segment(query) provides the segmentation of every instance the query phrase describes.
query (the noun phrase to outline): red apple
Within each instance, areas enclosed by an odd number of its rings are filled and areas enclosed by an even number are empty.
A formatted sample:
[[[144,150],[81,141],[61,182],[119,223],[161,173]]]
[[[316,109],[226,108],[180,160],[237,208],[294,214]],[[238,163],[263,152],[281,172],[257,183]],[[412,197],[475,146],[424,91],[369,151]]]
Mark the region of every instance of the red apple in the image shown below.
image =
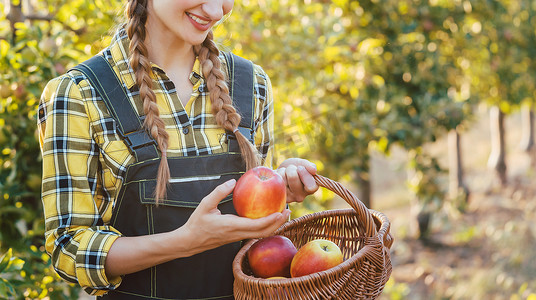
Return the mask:
[[[286,204],[286,184],[282,177],[275,171],[266,167],[260,166],[249,170],[241,176],[237,182],[233,192],[233,201],[234,207],[238,215],[242,217],[246,217],[254,219],[264,217],[276,212],[282,212]]]
[[[290,267],[293,257],[298,252],[291,240],[284,236],[277,235],[261,239],[254,243],[248,251],[247,255],[250,267],[256,277],[267,278],[273,278],[290,277]]]
[[[316,239],[307,243],[300,248],[294,257],[291,264],[291,277],[298,277],[326,270],[338,265],[343,262],[343,256],[339,247],[334,243],[328,240],[320,239]]]

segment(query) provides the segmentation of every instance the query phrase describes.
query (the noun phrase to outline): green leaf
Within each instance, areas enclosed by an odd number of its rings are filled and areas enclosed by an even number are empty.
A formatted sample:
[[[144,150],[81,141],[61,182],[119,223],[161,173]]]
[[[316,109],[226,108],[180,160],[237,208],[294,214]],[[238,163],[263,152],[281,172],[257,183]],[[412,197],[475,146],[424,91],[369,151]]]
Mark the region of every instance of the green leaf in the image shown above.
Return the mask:
[[[10,49],[10,44],[5,40],[0,40],[0,57],[6,57]]]
[[[19,258],[15,258],[15,257],[11,259],[10,262],[5,270],[5,272],[9,272],[18,271],[22,269],[25,263],[25,261]]]
[[[28,27],[25,23],[21,22],[16,22],[14,25],[15,28],[19,30],[27,30],[28,28]]]
[[[8,293],[8,288],[6,283],[4,279],[0,278],[0,297],[1,299],[5,299],[9,296]]]
[[[6,280],[2,278],[0,278],[0,298],[6,298],[6,299],[11,296],[15,296],[16,295],[15,292],[14,287]]]
[[[7,268],[12,257],[12,250],[10,247],[7,252],[3,255],[0,261],[0,273],[2,272]]]
[[[18,271],[22,269],[25,263],[25,261],[19,258],[13,256],[11,247],[3,256],[0,262],[0,273],[6,273],[16,271]]]

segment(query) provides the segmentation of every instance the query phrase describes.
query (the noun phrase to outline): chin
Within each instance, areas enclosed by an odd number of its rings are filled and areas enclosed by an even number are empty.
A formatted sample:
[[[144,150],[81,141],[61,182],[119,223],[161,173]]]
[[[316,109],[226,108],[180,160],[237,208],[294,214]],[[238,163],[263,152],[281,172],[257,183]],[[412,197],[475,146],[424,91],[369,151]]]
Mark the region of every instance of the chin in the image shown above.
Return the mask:
[[[202,44],[206,39],[208,35],[209,31],[205,32],[207,33],[202,34],[198,34],[186,40],[187,42],[193,46],[197,46]]]

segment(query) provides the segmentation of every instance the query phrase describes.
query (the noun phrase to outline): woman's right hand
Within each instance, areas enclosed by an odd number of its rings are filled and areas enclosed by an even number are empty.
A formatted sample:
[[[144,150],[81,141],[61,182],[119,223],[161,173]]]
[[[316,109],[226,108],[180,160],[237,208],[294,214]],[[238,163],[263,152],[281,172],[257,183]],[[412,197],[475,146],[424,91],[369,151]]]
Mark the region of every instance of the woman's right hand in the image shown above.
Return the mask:
[[[280,213],[274,213],[268,216],[257,219],[252,219],[229,214],[222,214],[218,207],[219,202],[232,192],[237,181],[233,179],[218,186],[208,195],[203,199],[187,221],[186,224],[176,230],[183,237],[182,242],[187,242],[192,255],[198,253],[221,246],[228,243],[239,241],[245,239],[266,237],[272,234],[290,218],[290,210],[286,209]],[[183,240],[185,236],[187,241]]]

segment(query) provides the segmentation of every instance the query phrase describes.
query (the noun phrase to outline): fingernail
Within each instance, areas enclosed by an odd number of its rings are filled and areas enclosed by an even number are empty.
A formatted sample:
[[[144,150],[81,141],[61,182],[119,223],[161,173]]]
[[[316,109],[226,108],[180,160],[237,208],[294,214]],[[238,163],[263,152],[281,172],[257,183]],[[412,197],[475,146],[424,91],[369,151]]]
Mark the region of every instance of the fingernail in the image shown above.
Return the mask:
[[[305,167],[304,167],[300,165],[299,167],[298,165],[298,170],[301,171],[305,170]]]
[[[236,182],[236,180],[234,179],[230,179],[232,180],[229,180],[226,182],[225,183],[226,186],[233,186]]]

